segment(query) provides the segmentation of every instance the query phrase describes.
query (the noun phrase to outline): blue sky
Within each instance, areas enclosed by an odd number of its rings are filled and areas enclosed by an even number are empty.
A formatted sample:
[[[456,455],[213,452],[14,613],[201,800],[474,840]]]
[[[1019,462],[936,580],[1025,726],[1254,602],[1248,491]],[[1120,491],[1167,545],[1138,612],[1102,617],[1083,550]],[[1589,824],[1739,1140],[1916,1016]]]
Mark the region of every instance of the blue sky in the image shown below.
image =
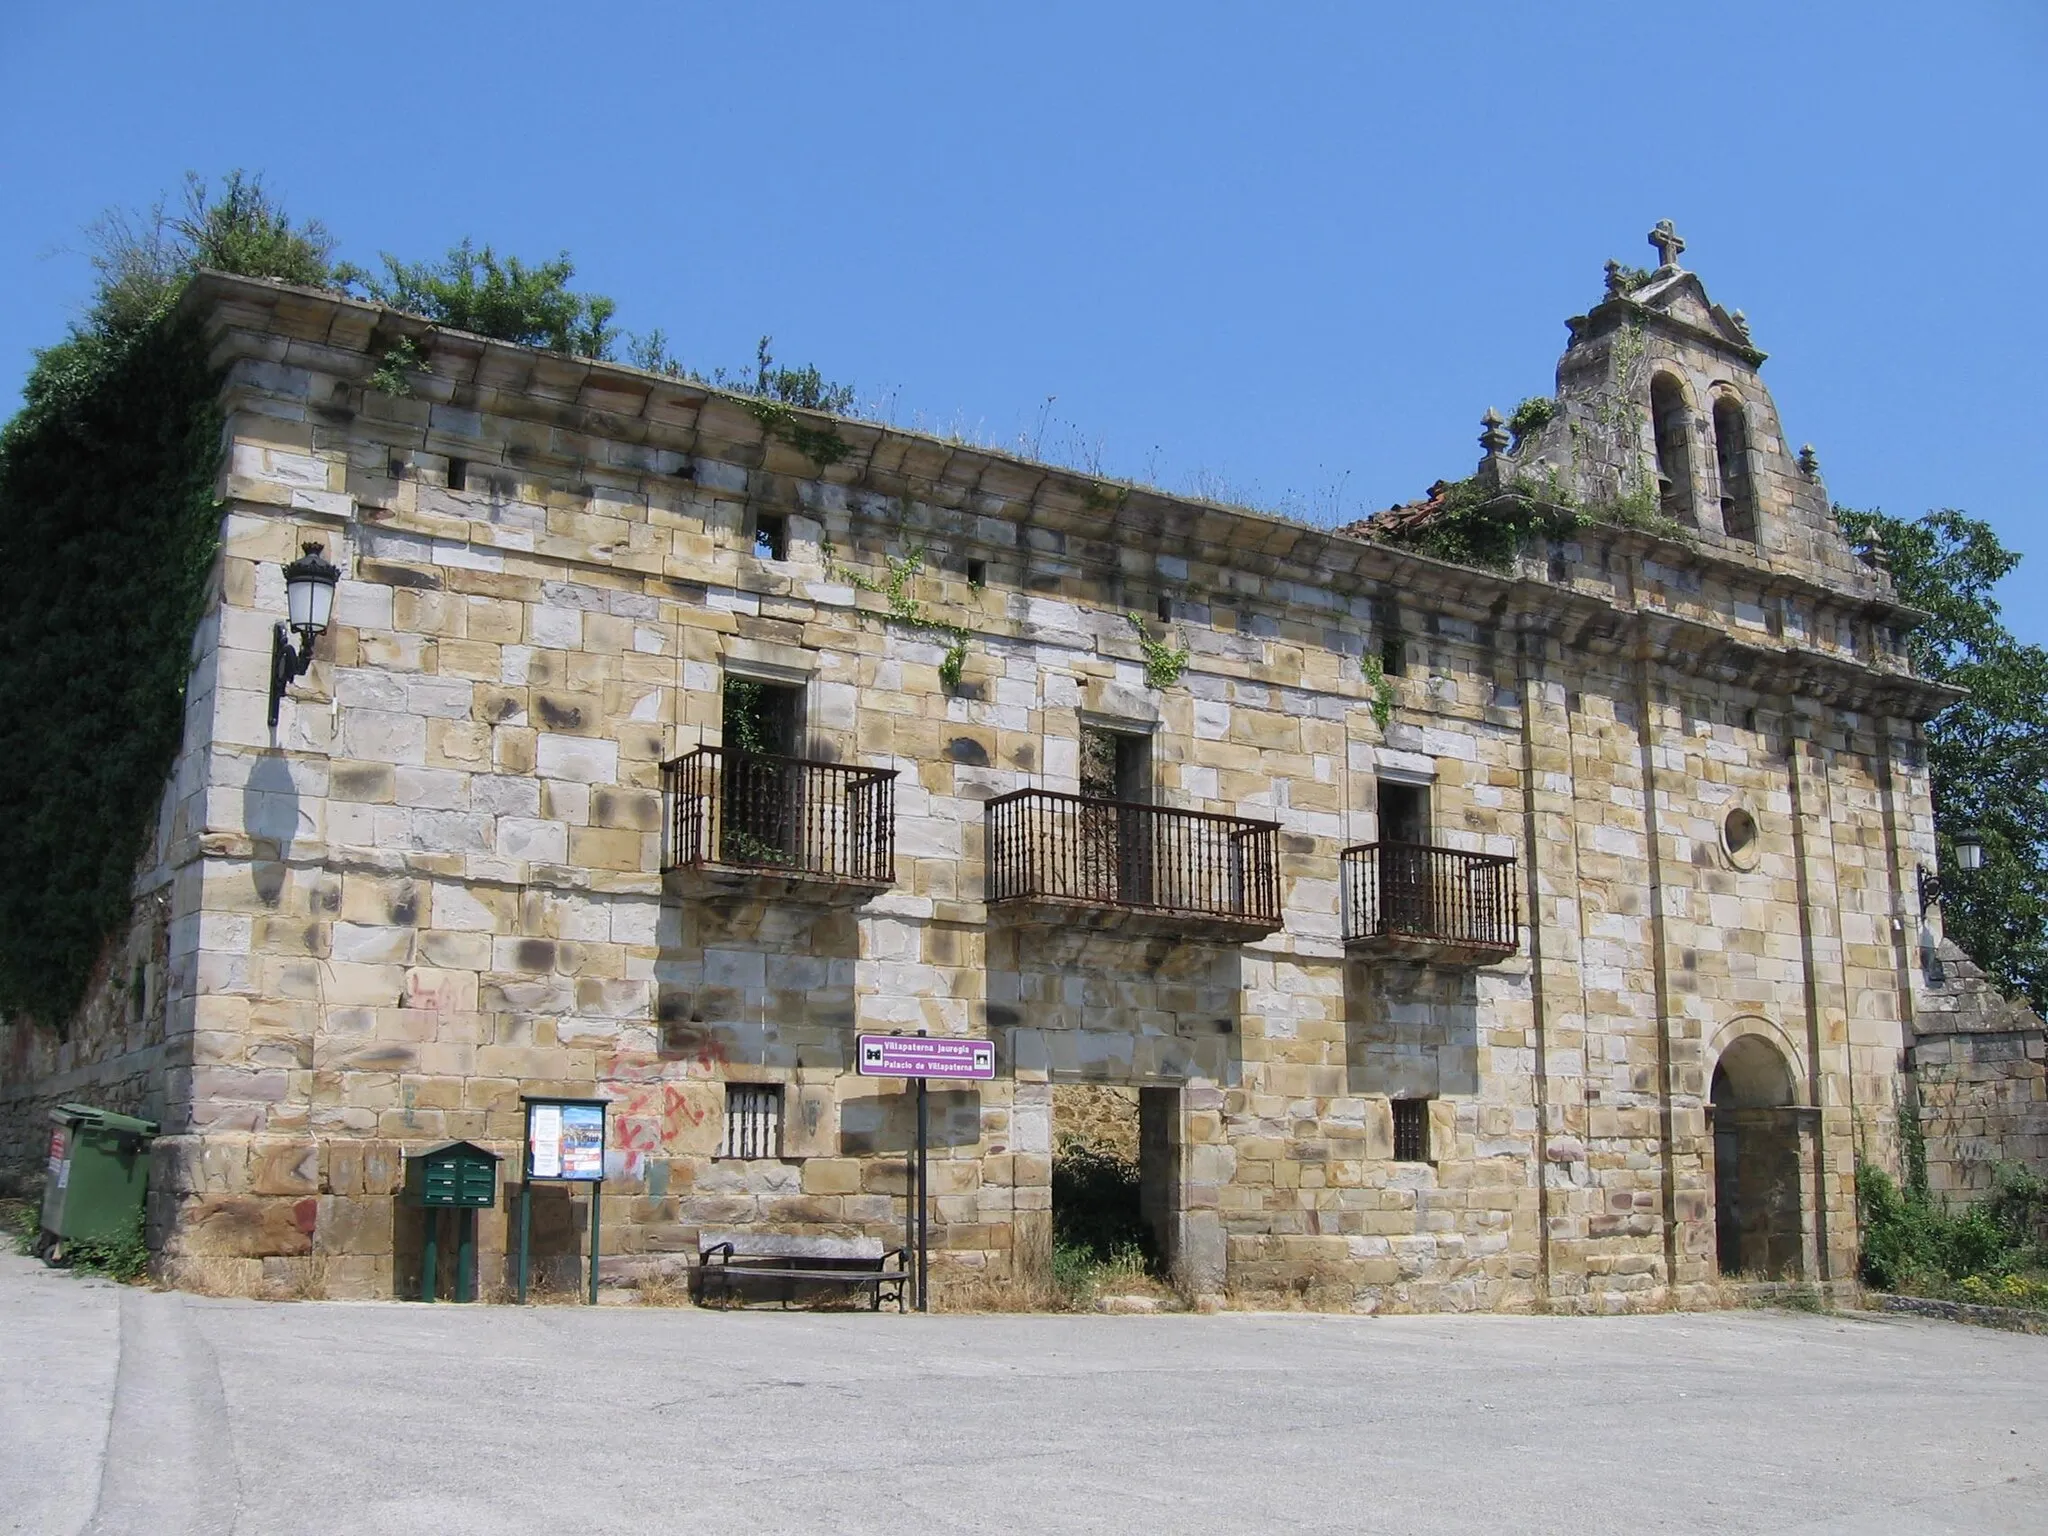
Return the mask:
[[[1355,517],[1471,469],[1480,412],[1550,388],[1567,317],[1597,299],[1605,258],[1648,264],[1651,223],[1675,219],[1710,294],[1748,313],[1791,443],[1812,442],[1837,500],[1907,514],[1949,504],[1990,520],[2029,563],[2003,593],[2015,629],[2048,643],[2048,528],[2041,472],[2048,224],[2048,8],[2035,3],[1627,6],[1109,5],[530,5],[170,6],[75,2],[0,17],[0,410],[12,407],[32,349],[59,336],[89,290],[79,231],[106,207],[145,205],[192,171],[258,170],[297,214],[323,219],[353,259],[434,256],[465,235],[530,258],[570,251],[582,285],[615,296],[627,329],[661,326],[693,367],[745,364],[765,331],[783,362],[814,362],[904,425],[965,432],[1170,486]]]

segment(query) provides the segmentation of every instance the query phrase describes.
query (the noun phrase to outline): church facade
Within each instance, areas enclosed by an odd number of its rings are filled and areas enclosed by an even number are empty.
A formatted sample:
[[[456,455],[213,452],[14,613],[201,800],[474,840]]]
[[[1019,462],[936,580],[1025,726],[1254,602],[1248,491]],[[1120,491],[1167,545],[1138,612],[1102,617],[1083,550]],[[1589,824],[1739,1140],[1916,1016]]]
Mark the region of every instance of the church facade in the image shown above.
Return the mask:
[[[708,1231],[903,1236],[913,1113],[903,1083],[857,1073],[858,1034],[924,1032],[993,1042],[996,1077],[931,1085],[933,1285],[1034,1273],[1050,1262],[1054,1098],[1071,1083],[1133,1090],[1146,1226],[1189,1297],[1309,1289],[1361,1310],[1630,1310],[1704,1302],[1722,1278],[1854,1281],[1856,1157],[1891,1165],[1930,927],[1913,890],[1936,850],[1920,726],[1952,696],[1911,673],[1888,577],[1842,539],[1812,454],[1789,450],[1744,321],[1712,302],[1664,225],[1654,271],[1620,270],[1571,332],[1548,407],[1486,422],[1472,478],[1349,530],[1325,530],[613,365],[463,335],[339,295],[207,273],[190,290],[226,375],[217,599],[195,642],[185,738],[126,935],[69,1038],[9,1027],[0,1126],[16,1164],[33,1161],[49,1104],[81,1097],[160,1118],[150,1226],[168,1272],[202,1261],[277,1280],[316,1262],[328,1294],[405,1294],[416,1262],[403,1159],[454,1137],[500,1151],[516,1183],[523,1094],[608,1100],[602,1262],[618,1278],[690,1263]],[[269,687],[287,563],[311,543],[341,568],[332,622],[269,723]],[[1485,565],[1442,559],[1445,536],[1510,529],[1508,554]],[[427,360],[395,394],[378,368],[403,338]],[[508,1245],[504,1201],[481,1224],[487,1274]]]

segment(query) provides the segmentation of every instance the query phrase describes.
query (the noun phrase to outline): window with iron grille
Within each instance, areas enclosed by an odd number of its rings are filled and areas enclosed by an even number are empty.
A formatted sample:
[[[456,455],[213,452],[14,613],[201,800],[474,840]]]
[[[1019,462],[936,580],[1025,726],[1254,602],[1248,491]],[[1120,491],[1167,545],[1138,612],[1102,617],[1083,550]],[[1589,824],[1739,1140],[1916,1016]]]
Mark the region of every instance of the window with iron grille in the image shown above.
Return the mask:
[[[755,1085],[727,1084],[724,1134],[717,1155],[722,1158],[779,1158],[784,1089],[779,1085]]]
[[[1406,1162],[1429,1162],[1429,1101],[1425,1099],[1400,1099],[1393,1101],[1394,1160]]]

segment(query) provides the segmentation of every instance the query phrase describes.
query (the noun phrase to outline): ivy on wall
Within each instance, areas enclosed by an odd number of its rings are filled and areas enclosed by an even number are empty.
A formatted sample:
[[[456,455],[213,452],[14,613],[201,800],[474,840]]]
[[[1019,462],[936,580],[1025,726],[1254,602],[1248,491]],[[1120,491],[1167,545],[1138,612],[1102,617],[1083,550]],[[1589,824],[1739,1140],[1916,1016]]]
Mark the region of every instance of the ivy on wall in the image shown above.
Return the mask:
[[[79,1003],[106,939],[128,916],[137,863],[180,741],[190,643],[203,606],[219,532],[213,492],[221,424],[199,327],[167,306],[132,330],[86,329],[40,355],[22,410],[0,434],[0,843],[0,1012],[27,1014],[62,1028]]]
[[[927,548],[920,543],[899,557],[886,557],[887,579],[875,579],[838,563],[831,545],[827,542],[822,552],[828,576],[885,599],[890,619],[914,631],[924,632],[947,646],[938,669],[942,685],[950,691],[956,689],[961,681],[971,634],[966,628],[936,619],[921,599],[911,596],[907,587],[922,568]]]
[[[38,353],[19,412],[0,430],[0,1012],[67,1029],[111,937],[128,923],[134,878],[181,739],[192,635],[206,606],[220,523],[213,492],[223,423],[200,325],[177,302],[198,267],[332,286],[350,275],[330,260],[334,240],[316,223],[294,223],[256,179],[233,173],[216,191],[190,176],[181,207],[107,216],[89,231],[98,279],[93,307],[64,340]]]

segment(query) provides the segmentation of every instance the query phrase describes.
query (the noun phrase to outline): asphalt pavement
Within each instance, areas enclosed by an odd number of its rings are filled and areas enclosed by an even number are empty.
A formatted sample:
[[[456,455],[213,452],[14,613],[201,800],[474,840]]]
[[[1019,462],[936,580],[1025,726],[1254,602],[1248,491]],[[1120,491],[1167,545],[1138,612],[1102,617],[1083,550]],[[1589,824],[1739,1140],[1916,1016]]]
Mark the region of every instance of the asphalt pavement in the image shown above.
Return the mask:
[[[211,1300],[62,1275],[0,1255],[0,1531],[38,1536],[214,1536],[666,1532],[1101,1532],[1786,1533],[2048,1532],[2048,1340],[1894,1316],[1746,1312],[1622,1318],[1219,1316],[942,1316]]]

